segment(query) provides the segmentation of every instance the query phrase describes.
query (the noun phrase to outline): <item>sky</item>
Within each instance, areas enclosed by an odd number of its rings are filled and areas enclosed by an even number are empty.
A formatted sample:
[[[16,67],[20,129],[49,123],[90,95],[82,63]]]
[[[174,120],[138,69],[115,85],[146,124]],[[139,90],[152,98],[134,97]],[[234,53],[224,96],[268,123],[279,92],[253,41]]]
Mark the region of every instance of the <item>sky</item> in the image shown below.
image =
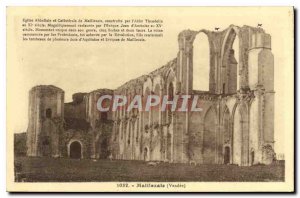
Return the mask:
[[[96,89],[103,88],[113,89],[132,79],[152,71],[160,67],[177,56],[178,48],[177,36],[184,29],[198,30],[203,29],[213,30],[218,27],[222,30],[233,24],[239,26],[248,25],[256,27],[258,23],[263,24],[263,29],[272,36],[272,51],[275,57],[275,142],[275,150],[284,154],[284,144],[287,131],[291,129],[287,123],[292,110],[291,105],[293,94],[292,86],[293,80],[291,75],[293,71],[291,44],[291,27],[291,13],[281,8],[272,8],[272,10],[264,8],[209,8],[112,8],[71,8],[35,8],[34,12],[28,8],[19,8],[15,10],[9,10],[8,25],[8,59],[7,64],[8,102],[9,112],[14,112],[8,121],[8,129],[15,133],[26,131],[28,122],[28,92],[34,85],[50,84],[60,87],[65,91],[65,102],[70,102],[74,92],[89,92]],[[162,19],[164,27],[164,37],[150,39],[145,42],[105,43],[88,42],[84,43],[59,42],[53,43],[29,42],[23,42],[21,38],[21,21],[24,16],[29,17],[64,18],[117,19]]]

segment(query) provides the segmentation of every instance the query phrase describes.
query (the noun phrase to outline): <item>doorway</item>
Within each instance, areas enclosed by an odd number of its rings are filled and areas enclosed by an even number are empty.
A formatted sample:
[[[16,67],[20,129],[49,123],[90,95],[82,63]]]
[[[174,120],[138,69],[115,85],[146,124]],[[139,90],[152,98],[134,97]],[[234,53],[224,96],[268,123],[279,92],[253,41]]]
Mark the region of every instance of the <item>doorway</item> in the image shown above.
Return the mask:
[[[82,150],[81,145],[78,141],[75,141],[71,143],[70,146],[70,158],[76,159],[80,159],[81,158],[81,154]]]
[[[230,147],[228,146],[225,147],[224,158],[224,164],[229,164],[230,162]]]
[[[146,146],[144,149],[144,161],[148,161],[149,159],[148,154],[149,156],[148,152],[148,148]]]
[[[253,150],[251,153],[251,165],[253,165],[254,164],[255,154]]]

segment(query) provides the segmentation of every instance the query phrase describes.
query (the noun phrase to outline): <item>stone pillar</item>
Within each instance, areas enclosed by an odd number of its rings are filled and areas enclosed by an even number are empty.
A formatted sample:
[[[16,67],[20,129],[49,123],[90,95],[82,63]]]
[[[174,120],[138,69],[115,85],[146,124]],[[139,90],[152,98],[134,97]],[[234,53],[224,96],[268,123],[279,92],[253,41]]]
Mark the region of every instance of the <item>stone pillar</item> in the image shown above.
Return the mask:
[[[192,94],[193,90],[193,42],[197,33],[197,32],[189,30],[185,30],[180,33],[178,37],[179,49],[177,60],[177,67],[176,72],[177,84],[175,94]],[[171,117],[173,117],[170,129],[173,129],[172,137],[173,143],[173,148],[172,158],[174,162],[189,162],[188,152],[189,146],[188,147],[189,139],[188,133],[189,131],[189,112],[177,112]]]
[[[177,74],[176,76],[181,85],[179,89],[180,92],[183,93],[187,94],[191,94],[193,89],[193,42],[197,33],[197,32],[189,30],[184,30],[179,34],[178,39],[179,46],[179,50],[177,58]]]
[[[255,32],[252,36],[251,48],[249,51],[249,58],[248,62],[249,68],[249,87],[253,91],[255,95],[255,99],[257,102],[253,103],[251,108],[256,108],[258,115],[256,115],[257,119],[252,121],[254,125],[258,126],[258,134],[257,145],[254,151],[257,150],[257,155],[255,158],[255,163],[261,163],[268,164],[272,162],[271,158],[274,153],[274,87],[274,59],[273,55],[271,51],[271,36],[263,32]],[[252,131],[249,132],[253,133]]]

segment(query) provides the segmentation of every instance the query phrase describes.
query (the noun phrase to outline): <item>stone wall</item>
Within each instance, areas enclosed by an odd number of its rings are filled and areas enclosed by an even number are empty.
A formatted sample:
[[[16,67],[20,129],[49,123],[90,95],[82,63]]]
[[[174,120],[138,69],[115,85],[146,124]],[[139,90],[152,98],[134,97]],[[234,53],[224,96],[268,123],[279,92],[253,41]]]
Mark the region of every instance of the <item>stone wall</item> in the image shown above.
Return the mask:
[[[127,112],[123,110],[116,112],[113,116],[114,121],[112,150],[116,159],[126,159],[183,162],[195,161],[199,163],[232,163],[240,165],[250,165],[260,163],[270,163],[274,144],[274,84],[273,80],[274,76],[273,56],[271,52],[270,35],[266,34],[263,29],[246,26],[240,27],[232,25],[223,31],[214,31],[202,30],[198,31],[184,30],[178,35],[179,49],[177,57],[166,65],[149,74],[130,81],[118,88],[115,93],[126,95],[142,93],[144,98],[151,94],[160,95],[168,95],[171,85],[173,94],[194,94],[201,98],[202,112],[163,112],[159,111],[151,112]],[[193,67],[198,66],[193,64],[193,43],[199,32],[207,35],[210,48],[209,66],[209,91],[193,90]],[[233,43],[238,40],[237,50],[233,50]]]
[[[106,158],[110,155],[116,159],[175,162],[184,163],[192,162],[204,164],[235,164],[245,166],[261,163],[267,164],[272,163],[274,155],[274,59],[271,49],[271,36],[262,29],[246,26],[240,27],[232,25],[222,31],[198,30],[200,31],[184,30],[178,36],[179,49],[176,57],[165,65],[150,73],[129,81],[115,90],[103,89],[95,90],[89,93],[77,93],[73,95],[73,102],[64,104],[64,92],[59,88],[52,86],[36,86],[30,91],[29,116],[29,122],[27,134],[27,156],[57,156],[61,155],[70,157],[70,146],[74,141],[81,152],[80,158]],[[135,95],[141,95],[144,102],[149,95],[167,96],[172,99],[175,95],[191,95],[199,98],[198,106],[203,111],[195,112],[162,111],[158,108],[147,111],[139,111],[135,109],[128,112],[125,108],[121,108],[116,111],[100,112],[97,108],[97,101],[101,95],[122,95],[127,96],[129,104]],[[197,65],[193,58],[199,55],[194,53],[194,46],[202,43],[194,43],[195,38],[201,33],[206,35],[209,46],[209,65]],[[193,83],[197,76],[193,74],[194,67],[209,67],[208,82],[209,90],[194,90]]]
[[[64,93],[61,89],[51,85],[47,86],[38,86],[34,87],[30,90],[29,97],[29,123],[27,133],[27,156],[51,156],[58,157],[60,154],[60,136],[62,135],[63,131],[64,105]]]

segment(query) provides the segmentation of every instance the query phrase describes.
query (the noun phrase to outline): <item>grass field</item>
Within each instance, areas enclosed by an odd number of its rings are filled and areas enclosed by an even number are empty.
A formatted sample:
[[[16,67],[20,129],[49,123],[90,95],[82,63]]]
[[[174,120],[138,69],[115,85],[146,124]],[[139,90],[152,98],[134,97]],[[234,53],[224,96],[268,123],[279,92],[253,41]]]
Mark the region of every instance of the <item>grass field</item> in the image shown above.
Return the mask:
[[[146,163],[141,161],[115,161],[103,160],[93,161],[89,159],[80,160],[63,158],[40,158],[18,157],[15,160],[16,164],[21,164],[20,176],[24,178],[26,182],[84,182],[107,181],[284,181],[284,164],[260,165],[249,167],[240,167],[232,165],[202,165],[174,164],[162,163],[155,166],[150,166]]]

